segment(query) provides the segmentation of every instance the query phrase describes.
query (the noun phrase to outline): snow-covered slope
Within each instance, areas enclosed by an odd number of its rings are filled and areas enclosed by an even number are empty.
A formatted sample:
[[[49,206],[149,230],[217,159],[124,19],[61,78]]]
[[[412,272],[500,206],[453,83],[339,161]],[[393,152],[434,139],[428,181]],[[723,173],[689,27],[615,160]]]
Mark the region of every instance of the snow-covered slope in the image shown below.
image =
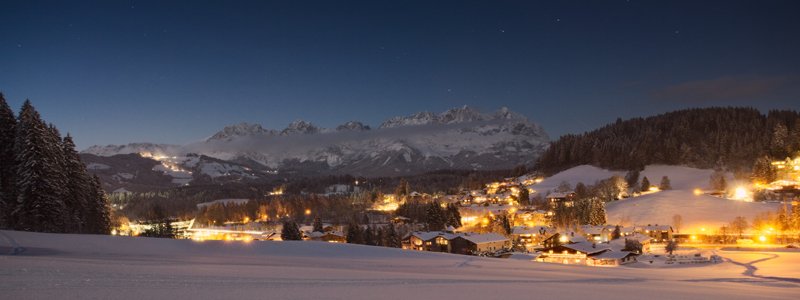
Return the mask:
[[[712,233],[722,226],[727,225],[737,217],[741,216],[752,222],[754,216],[767,211],[776,212],[780,204],[774,203],[750,202],[731,200],[705,195],[694,195],[691,190],[669,190],[608,203],[606,207],[608,222],[612,224],[630,225],[663,224],[673,225],[673,215],[680,215],[682,219],[682,224],[679,229],[680,233]]]
[[[767,211],[775,212],[779,206],[773,203],[756,203],[725,199],[706,195],[694,195],[694,189],[706,190],[713,170],[692,168],[683,166],[650,165],[640,173],[640,178],[647,177],[651,184],[658,185],[663,176],[667,176],[673,189],[612,202],[606,205],[608,223],[625,225],[672,224],[674,215],[681,215],[682,220],[681,233],[700,233],[701,228],[711,231],[731,222],[735,217],[741,216],[752,222],[754,216]],[[543,196],[554,190],[563,182],[567,182],[573,187],[579,182],[589,185],[615,175],[625,176],[625,171],[611,171],[587,165],[565,170],[530,187]],[[729,173],[728,182],[736,182]]]
[[[698,267],[650,268],[644,264],[615,268],[607,268],[539,263],[516,259],[498,259],[367,246],[316,242],[236,242],[179,240],[67,234],[52,234],[0,231],[0,293],[7,299],[356,299],[717,299],[794,299],[800,291],[800,285],[796,280],[800,253],[787,252],[767,255],[744,252],[718,252],[734,261]],[[16,248],[18,255],[4,255]]]
[[[256,124],[243,123],[227,127],[204,141],[181,146],[165,146],[161,148],[153,144],[135,144],[120,146],[93,146],[83,152],[92,154],[106,156],[122,153],[148,152],[155,156],[183,156],[188,153],[196,153],[224,160],[253,161],[270,168],[333,173],[347,173],[361,175],[391,175],[408,174],[440,169],[495,169],[510,168],[522,164],[532,164],[538,156],[548,145],[549,138],[542,128],[523,117],[504,108],[494,113],[484,114],[466,106],[436,114],[427,112],[388,119],[376,131],[360,122],[351,121],[332,129],[320,128],[309,122],[297,120],[282,130],[267,130]]]

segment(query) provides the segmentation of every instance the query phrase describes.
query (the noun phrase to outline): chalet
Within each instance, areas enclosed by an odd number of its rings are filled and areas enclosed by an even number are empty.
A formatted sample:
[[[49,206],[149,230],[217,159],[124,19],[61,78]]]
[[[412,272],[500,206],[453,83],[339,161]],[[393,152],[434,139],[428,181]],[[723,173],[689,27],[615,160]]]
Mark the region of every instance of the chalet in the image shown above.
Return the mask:
[[[636,254],[626,251],[606,251],[595,255],[587,257],[586,263],[590,266],[617,266],[626,264],[636,262]]]
[[[336,231],[330,231],[322,232],[314,231],[306,235],[306,240],[317,241],[329,242],[336,243],[346,243],[346,236],[342,232]]]
[[[587,225],[581,225],[580,230],[586,238],[586,239],[590,241],[601,242],[605,242],[609,241],[614,230],[616,226],[605,225],[601,226]]]
[[[402,248],[405,249],[422,251],[443,252],[452,252],[450,244],[450,241],[458,235],[446,232],[434,231],[432,232],[412,232],[402,240]]]
[[[516,226],[512,228],[511,237],[515,244],[524,246],[526,250],[531,251],[533,250],[535,245],[537,245],[542,242],[545,238],[549,236],[551,229],[546,226],[534,226],[530,227],[526,226]]]
[[[587,264],[587,258],[611,250],[609,244],[602,244],[586,242],[580,242],[578,243],[564,244],[546,248],[542,250],[542,254],[535,260],[542,262],[569,264]]]
[[[634,226],[634,232],[647,235],[653,238],[653,242],[666,242],[673,239],[673,230],[671,226],[667,225],[657,225],[659,224],[651,225],[649,224],[645,226]]]
[[[504,236],[496,233],[475,234],[473,233],[465,233],[457,236],[451,240],[451,253],[462,254],[475,254],[493,252],[510,248],[511,244],[510,240]]]
[[[586,238],[574,232],[570,231],[571,232],[566,232],[556,233],[551,235],[543,240],[541,244],[542,244],[544,248],[551,248],[560,245],[571,243],[588,242]]]
[[[575,205],[574,204],[575,192],[570,191],[566,192],[555,192],[551,193],[546,196],[547,201],[549,202],[552,208],[557,207],[560,203],[567,207],[571,207]]]
[[[631,235],[625,236],[615,240],[610,241],[609,244],[611,244],[613,248],[621,250],[625,248],[625,240],[635,240],[639,242],[642,246],[642,253],[651,253],[651,241],[654,239],[649,236],[642,234],[636,233]]]

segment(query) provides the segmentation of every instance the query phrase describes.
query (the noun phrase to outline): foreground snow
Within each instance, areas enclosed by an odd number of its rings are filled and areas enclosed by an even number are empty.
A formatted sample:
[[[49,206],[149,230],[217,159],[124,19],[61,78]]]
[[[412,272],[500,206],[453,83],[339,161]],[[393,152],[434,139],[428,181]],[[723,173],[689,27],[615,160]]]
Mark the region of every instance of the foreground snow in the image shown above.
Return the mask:
[[[178,298],[183,299],[376,299],[543,299],[791,299],[800,294],[800,284],[797,280],[800,253],[718,252],[724,257],[730,256],[735,262],[689,268],[598,268],[537,263],[514,259],[494,259],[363,246],[309,242],[254,242],[250,244],[101,236],[47,234],[0,231],[0,295],[8,299],[48,298],[59,299],[119,298],[128,299]],[[8,255],[16,247],[18,254]]]

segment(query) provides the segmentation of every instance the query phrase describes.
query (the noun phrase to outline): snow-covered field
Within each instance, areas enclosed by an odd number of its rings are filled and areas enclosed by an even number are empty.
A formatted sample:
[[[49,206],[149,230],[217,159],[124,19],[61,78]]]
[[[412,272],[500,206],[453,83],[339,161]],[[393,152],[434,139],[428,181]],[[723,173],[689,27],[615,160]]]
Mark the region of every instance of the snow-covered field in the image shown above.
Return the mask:
[[[755,216],[767,211],[776,212],[779,204],[773,203],[760,203],[731,200],[705,195],[694,195],[694,189],[704,190],[708,188],[709,178],[713,170],[701,169],[679,166],[653,165],[647,167],[640,173],[640,179],[647,176],[651,184],[658,185],[663,175],[669,177],[673,189],[607,203],[607,219],[610,224],[632,225],[663,224],[673,225],[673,215],[681,215],[682,223],[679,232],[684,233],[712,233],[722,226],[730,223],[735,218],[742,215],[751,223]],[[531,186],[538,192],[544,193],[554,190],[563,182],[568,182],[573,188],[579,181],[588,185],[615,175],[625,176],[625,171],[611,171],[591,166],[585,165],[568,169]],[[733,178],[729,177],[727,182],[734,182]]]
[[[649,268],[643,265],[639,267],[599,268],[538,263],[515,259],[497,259],[353,245],[312,242],[258,242],[244,243],[137,238],[106,236],[47,234],[0,231],[0,298],[8,299],[644,299],[795,299],[800,293],[800,253],[790,252],[759,253],[717,251],[721,255],[734,261],[699,267]],[[16,248],[19,254],[10,255]]]

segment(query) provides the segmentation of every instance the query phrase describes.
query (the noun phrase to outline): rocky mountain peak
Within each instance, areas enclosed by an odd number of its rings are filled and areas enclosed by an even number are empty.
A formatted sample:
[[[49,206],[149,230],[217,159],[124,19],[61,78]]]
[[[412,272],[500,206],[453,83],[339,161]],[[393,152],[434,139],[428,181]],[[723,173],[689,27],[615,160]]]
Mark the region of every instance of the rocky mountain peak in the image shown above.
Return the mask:
[[[320,129],[311,123],[303,120],[298,119],[289,124],[285,130],[281,131],[281,135],[305,134],[310,134],[319,133]]]
[[[252,123],[243,122],[236,124],[227,126],[206,140],[229,140],[235,137],[242,136],[267,135],[275,133],[263,128],[260,124],[256,124]]]
[[[357,121],[350,121],[336,127],[336,131],[362,131],[371,130],[370,126],[366,125],[361,122]]]

